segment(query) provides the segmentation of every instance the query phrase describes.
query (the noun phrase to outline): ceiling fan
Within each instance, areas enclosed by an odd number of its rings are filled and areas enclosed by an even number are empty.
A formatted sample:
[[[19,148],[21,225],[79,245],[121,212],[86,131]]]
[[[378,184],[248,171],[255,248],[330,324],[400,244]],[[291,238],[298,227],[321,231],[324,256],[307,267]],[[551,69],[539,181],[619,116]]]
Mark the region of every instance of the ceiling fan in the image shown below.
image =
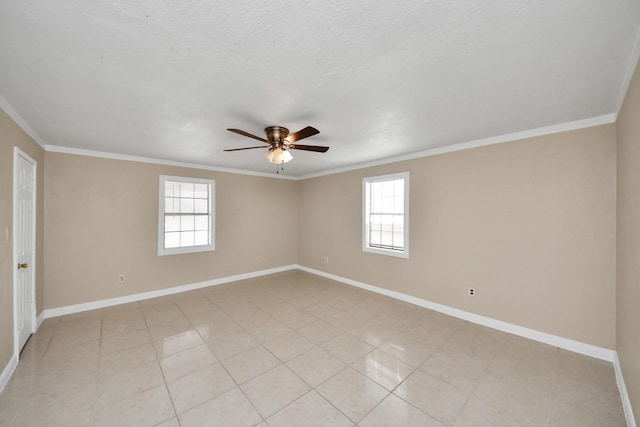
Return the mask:
[[[290,135],[288,129],[280,126],[270,126],[265,129],[266,139],[249,133],[239,129],[226,129],[229,131],[258,140],[270,145],[265,155],[265,159],[271,163],[282,164],[292,160],[293,157],[288,150],[293,149],[325,153],[331,147],[310,145],[300,145],[295,142],[320,133],[317,129],[308,126],[301,130]],[[243,148],[227,149],[223,151],[236,151],[252,149],[267,148],[264,146],[252,146]]]

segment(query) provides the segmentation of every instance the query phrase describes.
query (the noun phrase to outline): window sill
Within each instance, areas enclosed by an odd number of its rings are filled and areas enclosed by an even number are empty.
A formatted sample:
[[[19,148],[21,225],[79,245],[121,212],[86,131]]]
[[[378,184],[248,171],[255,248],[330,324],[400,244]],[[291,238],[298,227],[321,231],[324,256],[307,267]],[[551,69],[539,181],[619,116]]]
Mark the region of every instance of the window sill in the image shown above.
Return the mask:
[[[397,251],[371,247],[366,246],[362,248],[364,252],[376,254],[395,257],[407,259],[409,258],[409,253],[407,248],[403,251]]]

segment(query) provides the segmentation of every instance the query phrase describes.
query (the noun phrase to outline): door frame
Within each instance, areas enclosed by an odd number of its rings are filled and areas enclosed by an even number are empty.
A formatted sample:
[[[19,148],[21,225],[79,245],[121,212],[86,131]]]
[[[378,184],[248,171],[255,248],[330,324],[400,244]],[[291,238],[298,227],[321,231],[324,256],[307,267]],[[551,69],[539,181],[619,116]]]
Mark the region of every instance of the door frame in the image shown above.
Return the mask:
[[[17,190],[18,182],[17,178],[18,162],[20,156],[32,166],[34,184],[33,187],[32,199],[33,213],[31,226],[33,230],[32,237],[32,244],[33,252],[32,259],[29,261],[32,267],[28,269],[31,276],[31,289],[32,301],[30,305],[31,313],[31,333],[35,332],[37,327],[36,306],[36,294],[35,290],[36,286],[36,247],[37,199],[37,163],[33,158],[16,146],[14,146],[13,177],[13,238],[13,262],[12,266],[13,276],[14,344],[14,353],[17,359],[20,351],[19,344],[19,336],[17,328],[18,322],[18,277],[16,266],[18,262],[18,250],[17,239],[19,231],[17,226],[18,202]]]

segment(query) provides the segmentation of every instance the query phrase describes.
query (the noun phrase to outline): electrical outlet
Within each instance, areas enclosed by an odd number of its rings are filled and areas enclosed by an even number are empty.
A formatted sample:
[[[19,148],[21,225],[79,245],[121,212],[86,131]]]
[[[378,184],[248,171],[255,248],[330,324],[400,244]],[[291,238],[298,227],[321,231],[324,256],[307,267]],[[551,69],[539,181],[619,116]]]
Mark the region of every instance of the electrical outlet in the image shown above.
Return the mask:
[[[120,283],[124,283],[125,281],[125,275],[122,274],[118,276],[118,282]]]
[[[257,260],[258,262],[262,261],[262,257],[260,254],[258,257],[257,255]]]
[[[328,256],[324,256],[324,263],[329,263],[329,258]]]
[[[475,288],[469,288],[468,292],[469,296],[474,296],[476,295],[476,291]]]

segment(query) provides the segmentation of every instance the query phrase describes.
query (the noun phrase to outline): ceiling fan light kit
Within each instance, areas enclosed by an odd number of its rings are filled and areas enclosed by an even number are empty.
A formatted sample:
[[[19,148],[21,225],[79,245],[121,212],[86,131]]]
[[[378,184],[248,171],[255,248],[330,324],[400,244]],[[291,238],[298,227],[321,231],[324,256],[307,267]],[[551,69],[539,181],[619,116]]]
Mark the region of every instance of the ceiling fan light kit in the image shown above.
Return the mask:
[[[270,145],[264,156],[268,162],[276,164],[283,164],[293,159],[293,157],[288,150],[293,149],[325,153],[330,148],[325,146],[298,145],[294,142],[320,133],[318,130],[309,126],[289,136],[289,129],[279,126],[271,126],[264,129],[267,139],[259,137],[239,129],[226,129],[229,131],[254,139],[261,141]],[[228,149],[223,151],[237,151],[251,149],[264,148],[264,145],[244,148]]]
[[[288,162],[293,159],[293,156],[288,152],[290,151],[285,150],[280,147],[271,148],[266,152],[264,157],[268,162],[276,164],[280,164]]]

